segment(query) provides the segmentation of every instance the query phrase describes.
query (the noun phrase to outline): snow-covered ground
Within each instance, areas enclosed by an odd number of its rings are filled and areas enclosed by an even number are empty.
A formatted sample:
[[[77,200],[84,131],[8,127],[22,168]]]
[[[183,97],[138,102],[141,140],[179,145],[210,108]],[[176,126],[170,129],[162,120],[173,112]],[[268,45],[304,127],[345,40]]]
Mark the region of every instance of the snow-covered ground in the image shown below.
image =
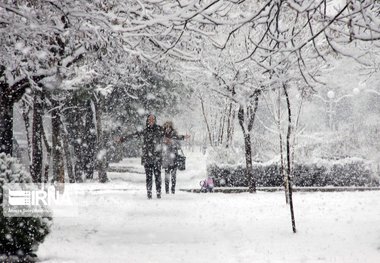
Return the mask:
[[[131,167],[132,172],[118,173],[109,173],[112,182],[105,184],[81,184],[82,194],[78,195],[79,217],[64,218],[60,217],[55,218],[51,233],[40,247],[37,254],[42,262],[58,263],[85,262],[249,262],[347,262],[376,263],[380,262],[380,191],[366,192],[301,193],[294,193],[294,203],[298,234],[292,234],[289,209],[285,202],[283,192],[249,194],[245,193],[237,194],[198,194],[178,191],[175,195],[163,195],[162,199],[146,200],[145,179],[139,159],[126,159],[119,165]],[[187,170],[178,174],[178,188],[197,188],[201,179],[205,176],[205,157],[199,154],[188,154]]]

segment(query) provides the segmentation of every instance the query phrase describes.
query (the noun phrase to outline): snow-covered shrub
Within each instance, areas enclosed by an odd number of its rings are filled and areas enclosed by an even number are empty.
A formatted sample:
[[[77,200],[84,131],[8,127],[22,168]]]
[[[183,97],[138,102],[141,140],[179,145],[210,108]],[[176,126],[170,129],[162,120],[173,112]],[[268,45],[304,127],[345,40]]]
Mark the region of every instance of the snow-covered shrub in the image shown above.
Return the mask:
[[[363,159],[351,157],[353,158],[344,158],[336,160],[315,159],[313,162],[307,163],[297,164],[294,169],[294,183],[298,186],[337,186],[335,187],[344,186],[379,186],[379,179],[375,174],[369,162]],[[309,180],[305,179],[309,177]]]
[[[310,163],[306,164],[298,164],[294,166],[293,173],[293,181],[296,186],[307,187],[320,187],[330,185],[331,180],[328,179],[334,175],[329,173],[329,169],[325,166],[314,163]]]
[[[16,159],[0,152],[0,262],[33,262],[36,258],[34,253],[42,242],[49,232],[51,221],[51,217],[44,217],[40,218],[36,217],[5,217],[3,211],[3,185],[6,183],[32,183],[32,178],[23,168]]]
[[[293,182],[295,186],[310,187],[316,187],[333,186],[337,187],[344,186],[380,186],[380,180],[371,170],[369,165],[364,160],[356,158],[349,158],[341,160],[325,160],[318,162],[317,161],[309,163],[296,164],[293,169]],[[235,187],[248,186],[248,181],[245,174],[245,166],[239,165],[214,164],[216,163],[207,166],[207,174],[215,179],[215,186],[220,186]],[[255,178],[257,186],[274,187],[283,186],[283,180],[280,174],[280,165],[277,163],[253,163],[253,174]]]
[[[213,177],[215,181],[215,185],[218,187],[222,186],[231,187],[243,187],[248,186],[248,180],[246,177],[245,171],[246,167],[243,165],[222,165],[212,164],[207,167],[207,175]],[[275,164],[267,164],[265,165],[257,163],[253,163],[253,172],[256,182],[256,186],[278,186],[282,185],[282,181],[279,170],[279,166]]]
[[[245,173],[245,169],[243,166],[239,165],[236,166],[232,165],[221,165],[213,164],[207,166],[207,172],[208,176],[210,176],[214,178],[214,182],[217,187],[223,186],[230,187],[234,186],[236,187],[243,186],[247,186],[248,184],[247,177],[246,179]]]

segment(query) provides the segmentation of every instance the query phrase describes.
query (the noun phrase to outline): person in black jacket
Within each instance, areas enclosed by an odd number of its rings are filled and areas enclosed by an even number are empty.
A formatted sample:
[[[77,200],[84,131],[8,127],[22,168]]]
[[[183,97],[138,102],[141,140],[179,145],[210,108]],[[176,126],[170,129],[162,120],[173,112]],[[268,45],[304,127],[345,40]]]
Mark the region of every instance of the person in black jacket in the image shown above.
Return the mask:
[[[157,198],[161,198],[161,176],[162,154],[162,141],[164,133],[162,127],[156,124],[156,118],[153,114],[149,114],[146,121],[146,126],[144,130],[128,135],[122,136],[118,141],[122,142],[126,140],[131,138],[142,137],[143,139],[142,153],[141,162],[145,169],[146,177],[146,184],[148,200],[152,198],[152,192],[153,174],[155,179]]]

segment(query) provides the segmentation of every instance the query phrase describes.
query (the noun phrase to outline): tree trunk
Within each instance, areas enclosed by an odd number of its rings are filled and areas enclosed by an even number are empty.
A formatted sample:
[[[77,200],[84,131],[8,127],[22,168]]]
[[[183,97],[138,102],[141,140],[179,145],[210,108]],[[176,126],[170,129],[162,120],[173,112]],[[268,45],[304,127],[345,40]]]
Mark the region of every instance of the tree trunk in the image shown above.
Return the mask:
[[[46,153],[46,158],[45,162],[44,171],[43,182],[45,183],[49,182],[48,181],[50,166],[52,150],[52,147],[50,146],[46,136],[46,133],[44,129],[42,129],[42,135],[43,141],[46,149],[47,155]]]
[[[233,138],[235,130],[235,124],[236,112],[234,109],[232,110],[231,123],[229,135],[229,145],[233,145]]]
[[[245,119],[243,106],[240,106],[238,114],[239,123],[242,129],[244,136],[245,152],[246,166],[245,175],[248,181],[249,192],[251,193],[255,193],[256,191],[256,185],[253,174],[252,159],[252,150],[250,132],[245,128],[244,123]]]
[[[84,122],[82,117],[85,113],[83,109],[83,105],[81,105],[81,101],[76,97],[72,104],[76,106],[76,110],[69,113],[68,114],[65,119],[67,124],[66,131],[68,135],[69,140],[68,141],[73,147],[73,168],[74,173],[75,181],[80,183],[83,182],[83,178],[84,168],[85,164],[83,158],[83,148],[85,132]]]
[[[211,111],[210,114],[210,118],[211,134],[211,138],[212,144],[210,145],[217,146],[217,141],[215,141],[215,124],[217,116],[216,115],[218,114],[215,114],[215,117],[214,115]]]
[[[75,183],[76,181],[73,169],[72,153],[70,149],[68,134],[65,126],[62,119],[61,117],[60,122],[62,126],[62,139],[64,154],[66,162],[67,173],[69,178],[70,183]]]
[[[19,101],[25,92],[26,88],[30,87],[28,78],[25,78],[18,81],[11,86],[6,82],[0,81],[0,151],[10,155],[14,154],[13,153],[13,104]],[[4,71],[6,70],[6,66],[0,65],[0,78],[4,77]],[[39,78],[34,79],[34,81],[38,82]]]
[[[202,111],[202,115],[203,115],[207,130],[210,146],[213,146],[212,137],[210,128],[207,118],[204,107],[204,103],[202,98],[200,98]]]
[[[3,152],[7,154],[12,155],[13,137],[13,101],[8,97],[2,94],[0,96],[0,152]]]
[[[42,111],[43,113],[41,98],[38,93],[34,95],[33,110],[33,114],[32,137],[32,154],[31,175],[34,183],[41,183],[42,179],[42,163],[43,159],[42,144]]]
[[[285,196],[286,202],[288,205],[289,201],[289,185],[288,178],[285,172],[284,156],[283,151],[283,141],[282,137],[281,130],[279,130],[280,149],[280,174],[282,179],[283,177],[283,182],[285,190]]]
[[[256,191],[256,183],[253,175],[252,158],[252,154],[251,137],[249,133],[245,134],[244,135],[245,150],[246,168],[246,176],[248,180],[248,185],[250,194],[251,193],[255,193]]]
[[[226,147],[227,149],[230,145],[232,141],[232,137],[233,125],[233,115],[231,114],[234,114],[232,107],[232,103],[229,104],[229,105],[227,121],[226,142]]]
[[[98,103],[99,104],[95,106],[96,110],[96,120],[98,148],[97,160],[98,160],[98,181],[104,183],[108,181],[106,170],[107,166],[107,162],[105,144],[105,139],[103,134],[102,119],[103,98],[100,98]]]
[[[291,153],[290,149],[291,149],[290,141],[292,129],[292,118],[290,102],[289,97],[287,90],[287,87],[284,85],[283,87],[286,98],[287,103],[288,115],[288,128],[286,141],[287,167],[287,179],[289,194],[289,202],[291,215],[292,227],[294,233],[296,233],[296,229],[294,212],[293,205],[292,197],[291,168]]]
[[[290,203],[289,202],[289,195],[288,182],[287,177],[285,173],[283,149],[283,143],[281,125],[281,91],[279,88],[278,93],[278,99],[277,118],[277,126],[279,134],[280,155],[280,175],[282,179],[283,177],[283,181],[285,192],[285,196],[286,204]]]
[[[221,120],[219,132],[219,144],[222,145],[223,145],[224,139],[225,129],[225,125],[226,119],[228,116],[227,117],[228,109],[228,105],[227,105],[221,117]]]
[[[82,156],[85,164],[84,168],[84,172],[87,179],[93,179],[94,171],[95,171],[96,153],[97,138],[96,135],[96,111],[95,107],[90,106],[93,104],[91,100],[88,100],[87,103],[86,108],[85,125],[85,129],[88,131],[83,138],[85,143],[83,147]]]
[[[22,110],[22,114],[25,127],[27,141],[27,145],[28,159],[30,165],[31,163],[31,144],[32,146],[30,135],[30,121],[29,114],[31,110],[31,108],[27,103],[23,102]]]
[[[52,102],[53,110],[51,111],[52,123],[52,164],[53,180],[56,181],[63,186],[65,182],[64,164],[63,160],[63,156],[62,152],[63,150],[61,139],[61,125],[59,107],[59,102],[53,99]],[[59,187],[60,190],[63,191],[63,187]]]

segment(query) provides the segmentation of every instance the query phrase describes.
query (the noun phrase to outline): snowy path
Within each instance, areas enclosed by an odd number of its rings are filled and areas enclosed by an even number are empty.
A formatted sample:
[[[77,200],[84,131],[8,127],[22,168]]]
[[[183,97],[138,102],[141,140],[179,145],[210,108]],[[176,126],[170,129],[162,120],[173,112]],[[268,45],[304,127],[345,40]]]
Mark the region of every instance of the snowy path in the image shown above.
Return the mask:
[[[298,193],[294,195],[298,233],[294,235],[291,230],[289,210],[284,203],[284,196],[283,192],[248,194],[199,194],[179,192],[174,195],[164,195],[162,200],[147,200],[143,174],[121,174],[111,174],[114,182],[103,185],[95,185],[101,190],[88,192],[80,197],[80,212],[78,217],[68,218],[55,218],[52,232],[37,252],[41,262],[79,262],[224,262],[349,262],[376,263],[380,262],[380,192],[304,193]],[[179,187],[196,187],[203,175],[198,173],[202,170],[202,157],[193,157],[189,162],[189,170],[179,175]],[[138,159],[128,161],[137,164]]]

